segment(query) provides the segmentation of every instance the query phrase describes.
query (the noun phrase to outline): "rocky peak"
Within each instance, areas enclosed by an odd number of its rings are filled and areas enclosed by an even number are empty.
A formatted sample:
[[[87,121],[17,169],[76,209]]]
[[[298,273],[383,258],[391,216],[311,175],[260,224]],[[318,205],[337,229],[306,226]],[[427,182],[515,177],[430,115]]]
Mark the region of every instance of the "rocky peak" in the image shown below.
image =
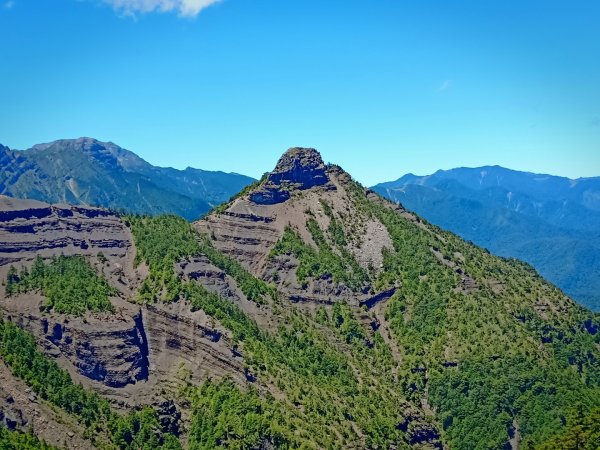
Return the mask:
[[[251,201],[258,204],[274,204],[283,202],[289,199],[292,191],[308,189],[315,186],[319,186],[327,184],[330,181],[326,172],[326,167],[318,151],[312,148],[304,148],[294,147],[285,152],[279,160],[274,170],[268,176],[265,182],[256,190],[250,196]]]
[[[321,185],[329,181],[325,172],[326,168],[318,151],[312,148],[291,148],[280,158],[274,170],[269,176],[269,181],[275,184],[297,184],[300,189],[306,189],[316,185]]]

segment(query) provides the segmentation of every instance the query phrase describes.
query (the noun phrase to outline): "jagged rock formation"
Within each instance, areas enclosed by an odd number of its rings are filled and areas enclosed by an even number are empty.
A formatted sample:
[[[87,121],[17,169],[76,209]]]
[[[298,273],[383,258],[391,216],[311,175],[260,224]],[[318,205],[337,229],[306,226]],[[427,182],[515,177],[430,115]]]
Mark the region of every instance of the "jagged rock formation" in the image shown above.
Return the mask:
[[[301,190],[309,189],[314,186],[320,186],[326,184],[328,180],[325,166],[320,155],[315,149],[305,148],[291,148],[281,157],[273,171],[268,175],[267,179],[258,190],[257,189],[250,194],[250,200],[255,203],[267,205],[281,203],[289,199],[292,191],[296,189]]]

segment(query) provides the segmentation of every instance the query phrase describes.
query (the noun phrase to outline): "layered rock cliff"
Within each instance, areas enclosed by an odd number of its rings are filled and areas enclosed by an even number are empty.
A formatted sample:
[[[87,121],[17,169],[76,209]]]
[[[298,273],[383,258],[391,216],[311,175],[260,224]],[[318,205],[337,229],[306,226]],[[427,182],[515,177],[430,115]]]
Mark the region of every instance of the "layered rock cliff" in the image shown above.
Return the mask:
[[[48,204],[32,200],[23,200],[0,196],[0,276],[3,282],[10,267],[30,267],[37,255],[47,259],[63,254],[85,256],[95,269],[119,290],[111,300],[116,312],[88,314],[84,317],[67,316],[42,311],[41,306],[45,300],[39,293],[27,293],[6,298],[3,288],[0,292],[0,311],[6,320],[12,321],[33,334],[47,354],[56,360],[83,384],[97,390],[120,404],[132,406],[164,401],[159,393],[172,388],[175,392],[182,380],[200,382],[208,377],[232,377],[242,383],[246,381],[242,355],[234,355],[232,342],[227,331],[217,325],[203,311],[193,312],[187,305],[137,305],[133,303],[136,288],[145,275],[144,267],[134,267],[135,250],[131,233],[119,216],[107,210],[87,207]],[[176,270],[184,277],[198,281],[224,296],[236,298],[241,295],[233,280],[205,259],[184,263]],[[9,410],[4,416],[11,424],[14,420]]]
[[[326,173],[326,169],[320,154],[315,149],[305,148],[291,148],[280,158],[275,168],[268,176],[265,182],[257,189],[250,194],[251,201],[257,204],[274,204],[281,203],[289,199],[294,190],[305,190],[315,186],[319,186],[327,184],[329,179]]]
[[[105,253],[107,257],[124,258],[131,245],[131,235],[115,213],[103,209],[63,205],[52,205],[32,200],[23,200],[0,196],[0,262],[13,258],[26,259],[39,255],[43,257],[57,253],[95,255],[99,252]]]
[[[392,247],[390,236],[384,226],[372,218],[366,217],[353,207],[348,188],[351,177],[337,166],[325,166],[320,155],[316,150],[308,148],[292,148],[281,157],[275,168],[259,186],[249,193],[232,201],[223,212],[213,214],[194,224],[201,233],[209,234],[217,248],[240,262],[257,276],[276,283],[291,301],[332,304],[340,297],[346,298],[355,304],[373,303],[377,297],[383,298],[391,296],[381,292],[377,292],[367,282],[357,290],[328,278],[309,280],[307,286],[297,281],[295,274],[298,262],[292,255],[273,257],[270,254],[278,240],[282,238],[286,227],[293,227],[306,242],[316,245],[313,237],[307,227],[307,219],[312,217],[324,231],[334,222],[344,222],[353,228],[355,239],[346,243],[348,251],[364,270],[379,271],[383,265],[382,249]],[[330,211],[341,211],[342,215],[336,214],[332,215]]]

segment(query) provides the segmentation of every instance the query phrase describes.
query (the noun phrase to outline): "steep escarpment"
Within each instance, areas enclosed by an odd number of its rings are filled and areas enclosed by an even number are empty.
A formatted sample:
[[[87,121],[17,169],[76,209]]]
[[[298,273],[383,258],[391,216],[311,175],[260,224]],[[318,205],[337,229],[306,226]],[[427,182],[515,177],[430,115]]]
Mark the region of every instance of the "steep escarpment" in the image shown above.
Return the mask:
[[[390,235],[382,224],[354,209],[347,187],[351,177],[337,166],[325,166],[318,152],[313,149],[292,148],[283,155],[272,172],[252,191],[235,199],[223,210],[210,215],[194,225],[200,232],[209,235],[216,248],[239,261],[256,276],[274,282],[292,301],[333,303],[339,297],[347,298],[358,305],[381,293],[370,282],[367,272],[376,273],[382,269],[382,249],[391,246]],[[317,255],[312,255],[323,268],[319,276],[300,281],[296,276],[296,269],[303,264],[293,252],[275,255],[276,244],[287,234],[294,233],[302,240],[318,248]],[[352,280],[337,275],[352,273]],[[347,226],[351,239],[344,238]]]
[[[53,205],[31,200],[20,200],[0,195],[0,261],[16,257],[22,259],[53,254],[59,251],[65,254],[81,254],[96,255],[99,251],[116,258],[124,258],[131,243],[130,234],[115,214],[103,209],[61,205]]]

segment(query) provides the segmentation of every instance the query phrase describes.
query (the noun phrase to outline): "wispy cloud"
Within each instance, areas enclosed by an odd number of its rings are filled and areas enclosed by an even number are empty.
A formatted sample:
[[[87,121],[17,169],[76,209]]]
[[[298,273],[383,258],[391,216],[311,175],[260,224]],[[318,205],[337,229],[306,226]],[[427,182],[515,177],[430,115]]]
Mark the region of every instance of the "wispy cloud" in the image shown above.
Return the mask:
[[[446,91],[452,88],[454,84],[454,81],[450,79],[446,79],[448,80],[444,80],[438,89],[438,92],[441,92]]]
[[[117,11],[125,15],[132,15],[156,12],[162,13],[175,12],[180,16],[185,17],[195,17],[204,9],[222,0],[100,0],[104,3],[111,5]]]
[[[9,0],[10,1],[5,1],[3,4],[3,8],[6,9],[11,9],[16,5],[15,1]]]

